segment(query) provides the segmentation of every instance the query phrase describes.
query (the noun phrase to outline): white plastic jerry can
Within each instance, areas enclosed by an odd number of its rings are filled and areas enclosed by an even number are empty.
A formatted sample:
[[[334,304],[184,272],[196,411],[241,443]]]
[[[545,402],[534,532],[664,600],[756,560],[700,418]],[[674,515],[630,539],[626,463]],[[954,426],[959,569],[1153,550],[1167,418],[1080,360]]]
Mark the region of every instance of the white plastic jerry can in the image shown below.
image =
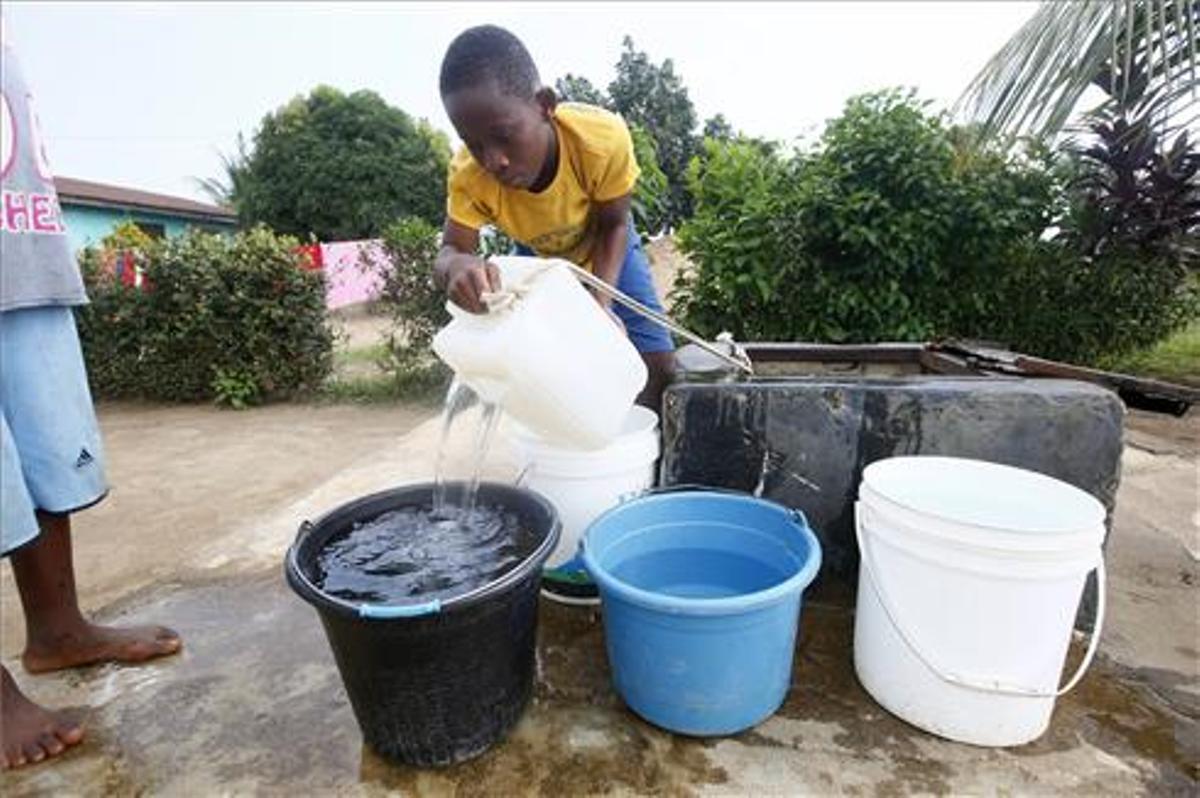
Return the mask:
[[[447,302],[452,319],[433,339],[432,349],[481,399],[498,403],[507,414],[543,438],[563,446],[596,450],[615,440],[647,378],[646,366],[631,342],[560,260],[517,256],[492,257],[500,272],[503,291],[488,298],[490,312],[476,315]]]

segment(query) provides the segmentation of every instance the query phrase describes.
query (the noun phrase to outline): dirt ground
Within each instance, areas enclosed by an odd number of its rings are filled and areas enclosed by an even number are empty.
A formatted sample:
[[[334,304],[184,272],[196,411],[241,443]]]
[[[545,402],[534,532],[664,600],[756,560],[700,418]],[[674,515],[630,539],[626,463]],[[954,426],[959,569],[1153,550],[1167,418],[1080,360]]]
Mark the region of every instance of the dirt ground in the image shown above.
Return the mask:
[[[98,412],[105,441],[111,492],[105,501],[74,519],[75,558],[78,564],[81,599],[85,606],[100,607],[151,584],[171,580],[200,565],[197,557],[219,536],[305,494],[351,464],[369,460],[371,453],[395,442],[436,411],[426,405],[277,405],[240,411],[222,410],[207,406],[155,406],[119,403],[99,405]],[[8,567],[0,577],[0,650],[5,658],[19,652],[23,642],[23,626]]]
[[[334,311],[331,315],[331,322],[337,337],[337,350],[343,352],[357,350],[374,346],[380,342],[380,337],[389,327],[388,317],[366,304],[358,304]]]
[[[680,275],[691,267],[691,263],[680,251],[673,236],[663,236],[648,243],[645,247],[651,267],[652,276],[660,297],[664,301],[666,308],[670,310],[672,297],[671,293]]]

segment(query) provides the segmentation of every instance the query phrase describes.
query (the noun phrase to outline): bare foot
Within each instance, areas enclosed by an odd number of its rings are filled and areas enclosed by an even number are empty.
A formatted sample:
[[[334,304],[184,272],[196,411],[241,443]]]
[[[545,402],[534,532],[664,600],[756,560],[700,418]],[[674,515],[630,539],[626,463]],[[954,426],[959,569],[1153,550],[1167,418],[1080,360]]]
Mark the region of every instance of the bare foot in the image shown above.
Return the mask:
[[[29,640],[22,658],[25,669],[32,674],[104,662],[136,663],[176,653],[182,648],[182,640],[176,632],[165,627],[155,626],[122,628],[98,626],[84,621],[77,625],[41,639]]]
[[[83,739],[83,727],[65,712],[51,712],[34,703],[22,694],[6,668],[0,665],[0,768],[5,770],[39,762],[56,756]]]

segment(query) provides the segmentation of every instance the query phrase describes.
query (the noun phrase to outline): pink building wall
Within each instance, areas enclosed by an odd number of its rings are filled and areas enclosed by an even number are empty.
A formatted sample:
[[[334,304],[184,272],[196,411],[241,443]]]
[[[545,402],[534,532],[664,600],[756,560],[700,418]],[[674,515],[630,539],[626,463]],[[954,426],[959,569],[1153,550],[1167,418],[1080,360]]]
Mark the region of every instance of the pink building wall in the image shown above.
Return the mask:
[[[388,261],[378,240],[362,240],[321,244],[321,256],[327,282],[327,307],[333,309],[376,299],[382,286],[381,270]],[[373,264],[375,268],[364,266],[363,257],[364,253],[369,264]]]

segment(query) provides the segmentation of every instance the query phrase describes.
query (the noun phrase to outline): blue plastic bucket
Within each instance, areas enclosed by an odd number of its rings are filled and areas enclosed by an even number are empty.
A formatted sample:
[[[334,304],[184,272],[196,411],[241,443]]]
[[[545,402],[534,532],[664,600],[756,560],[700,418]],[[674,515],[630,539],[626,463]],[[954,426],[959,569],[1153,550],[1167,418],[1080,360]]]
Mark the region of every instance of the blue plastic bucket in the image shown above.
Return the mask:
[[[650,722],[674,732],[700,736],[733,734],[767,719],[782,703],[789,688],[802,593],[817,575],[821,559],[820,544],[801,513],[754,497],[707,491],[647,495],[611,509],[591,524],[582,542],[582,560],[600,589],[608,655],[617,691],[632,710]]]

